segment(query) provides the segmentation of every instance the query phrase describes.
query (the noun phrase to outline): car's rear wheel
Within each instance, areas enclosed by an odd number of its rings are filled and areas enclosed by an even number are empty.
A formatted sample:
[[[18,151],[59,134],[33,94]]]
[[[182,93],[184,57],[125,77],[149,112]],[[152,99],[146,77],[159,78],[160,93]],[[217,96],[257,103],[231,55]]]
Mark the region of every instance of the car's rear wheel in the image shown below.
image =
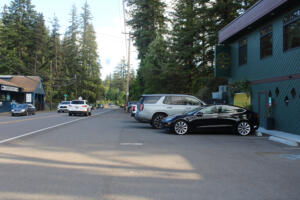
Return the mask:
[[[252,127],[251,124],[245,121],[241,121],[243,122],[239,122],[237,125],[236,130],[238,134],[242,136],[246,136],[250,135],[252,131]]]
[[[11,113],[11,116],[14,116],[14,113]]]
[[[72,114],[73,113],[69,112],[69,116],[72,116]]]
[[[162,124],[161,120],[166,117],[166,115],[162,113],[157,113],[159,114],[155,114],[152,119],[151,123],[152,127],[157,129],[161,129],[163,128],[163,124]]]
[[[187,122],[182,120],[180,120],[176,122],[175,123],[173,127],[174,134],[175,133],[179,135],[183,135],[188,133],[189,131],[189,126]]]

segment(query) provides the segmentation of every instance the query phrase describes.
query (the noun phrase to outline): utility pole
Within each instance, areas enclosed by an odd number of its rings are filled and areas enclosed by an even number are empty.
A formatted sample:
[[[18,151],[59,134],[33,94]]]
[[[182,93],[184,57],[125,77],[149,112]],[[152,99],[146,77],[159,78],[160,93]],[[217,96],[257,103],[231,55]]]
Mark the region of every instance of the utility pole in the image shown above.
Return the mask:
[[[128,60],[127,75],[127,80],[126,95],[126,112],[128,112],[128,104],[129,94],[129,90],[130,74],[130,50],[131,40],[131,36],[129,32],[129,39],[128,54]]]
[[[50,62],[50,76],[49,74],[50,78],[49,76],[50,80],[50,112],[52,109],[52,97],[53,93],[52,95],[53,91],[52,84],[53,79],[52,70],[53,72],[52,67],[52,59]]]
[[[130,33],[126,33],[126,15],[125,5],[125,1],[124,0],[122,1],[123,5],[123,9],[124,21],[124,30],[125,32],[122,34],[125,34],[125,46],[126,44],[126,34],[128,34],[129,38],[128,55],[127,72],[127,76],[126,93],[126,101],[125,103],[126,107],[126,112],[128,112],[128,105],[129,93],[130,71],[130,51],[131,35]]]

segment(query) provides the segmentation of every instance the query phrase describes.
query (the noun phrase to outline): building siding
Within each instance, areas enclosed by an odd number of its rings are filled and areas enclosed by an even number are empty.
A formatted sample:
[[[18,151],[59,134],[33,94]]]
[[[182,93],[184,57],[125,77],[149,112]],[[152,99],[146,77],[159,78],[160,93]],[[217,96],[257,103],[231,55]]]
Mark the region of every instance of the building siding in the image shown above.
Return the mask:
[[[271,21],[266,22],[259,27],[229,44],[231,47],[231,56],[232,62],[231,71],[231,75],[229,79],[229,84],[239,80],[247,79],[253,81],[292,75],[293,74],[300,74],[300,47],[292,49],[283,52],[283,17],[291,12],[300,8],[300,5],[296,8],[286,12],[282,15],[276,17]],[[264,120],[265,116],[265,104],[267,104],[267,96],[271,90],[273,100],[275,104],[273,111],[273,115],[275,118],[275,129],[288,132],[295,133],[300,135],[300,79],[295,79],[291,80],[277,81],[266,83],[252,84],[251,99],[253,110],[260,113],[261,125],[265,126]],[[260,29],[268,24],[272,24],[273,36],[273,55],[260,60]],[[244,37],[247,37],[247,64],[239,66],[238,63],[238,41]],[[296,91],[296,97],[292,98],[291,91],[294,87]],[[285,104],[284,99],[287,95],[289,99],[289,105]],[[278,97],[274,94],[277,87],[280,92]]]

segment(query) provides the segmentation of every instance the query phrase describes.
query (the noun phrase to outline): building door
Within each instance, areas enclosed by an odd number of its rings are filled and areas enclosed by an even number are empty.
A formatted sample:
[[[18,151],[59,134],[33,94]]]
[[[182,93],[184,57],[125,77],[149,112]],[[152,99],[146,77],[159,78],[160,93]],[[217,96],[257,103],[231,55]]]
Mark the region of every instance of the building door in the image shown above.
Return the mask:
[[[260,91],[262,92],[258,92],[258,113],[260,121],[260,126],[265,127],[266,127],[266,111],[267,97],[267,93],[264,91]]]

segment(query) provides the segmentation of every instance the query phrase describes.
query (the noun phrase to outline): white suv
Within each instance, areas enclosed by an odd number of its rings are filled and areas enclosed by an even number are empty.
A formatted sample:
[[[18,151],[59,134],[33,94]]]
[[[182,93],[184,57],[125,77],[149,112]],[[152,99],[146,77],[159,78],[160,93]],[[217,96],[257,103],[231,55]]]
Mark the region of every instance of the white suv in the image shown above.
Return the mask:
[[[71,105],[70,103],[68,107],[69,115],[70,116],[78,114],[82,114],[86,116],[91,115],[91,107],[88,105],[86,100],[73,100],[72,102],[71,100]]]
[[[69,101],[63,101],[60,103],[59,104],[57,108],[57,112],[59,113],[62,112],[68,112],[68,104],[69,106],[71,102]]]
[[[136,120],[142,122],[147,122],[151,124],[153,128],[163,128],[163,124],[161,122],[162,119],[170,115],[181,114],[188,112],[198,107],[206,105],[204,102],[195,97],[190,95],[172,94],[150,94],[146,95],[142,95],[142,96],[138,103],[136,112],[135,117]]]

